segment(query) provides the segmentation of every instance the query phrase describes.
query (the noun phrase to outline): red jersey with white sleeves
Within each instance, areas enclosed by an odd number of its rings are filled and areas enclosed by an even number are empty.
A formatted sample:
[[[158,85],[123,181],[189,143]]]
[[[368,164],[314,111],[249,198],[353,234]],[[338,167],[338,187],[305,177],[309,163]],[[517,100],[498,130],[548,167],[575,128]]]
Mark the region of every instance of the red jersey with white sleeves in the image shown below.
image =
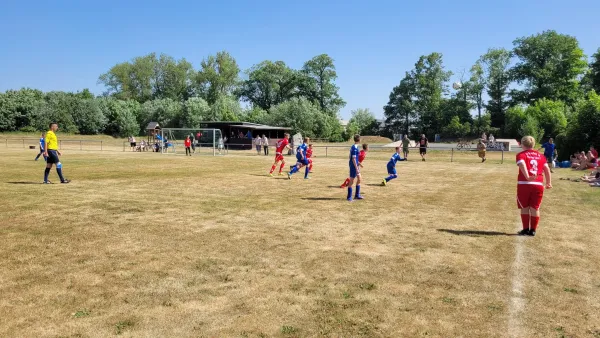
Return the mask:
[[[533,185],[539,185],[543,186],[544,179],[543,176],[543,171],[544,167],[547,163],[544,155],[533,149],[523,151],[517,154],[516,160],[517,165],[524,163],[530,176],[537,175],[536,180],[532,181],[527,181],[520,169],[519,171],[518,178],[518,184]]]
[[[359,153],[358,159],[359,163],[362,163],[366,156],[366,152],[365,150],[361,150]]]
[[[312,148],[308,148],[306,153],[306,157],[309,158],[311,158],[313,154],[313,152]]]
[[[289,143],[288,139],[282,139],[276,143],[276,154],[281,154],[285,148]]]

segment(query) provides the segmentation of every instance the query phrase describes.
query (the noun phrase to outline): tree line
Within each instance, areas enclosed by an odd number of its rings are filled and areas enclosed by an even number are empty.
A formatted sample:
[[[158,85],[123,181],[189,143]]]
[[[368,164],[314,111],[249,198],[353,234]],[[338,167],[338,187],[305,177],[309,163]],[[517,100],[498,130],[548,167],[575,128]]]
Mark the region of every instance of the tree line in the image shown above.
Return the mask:
[[[327,138],[333,141],[341,141],[349,137],[340,124],[338,113],[345,103],[338,93],[339,89],[335,83],[337,76],[333,59],[324,53],[309,60],[298,70],[290,68],[282,61],[264,61],[245,71],[242,78],[237,61],[228,53],[223,51],[203,59],[197,71],[186,59],[177,60],[165,54],[158,55],[153,53],[117,64],[97,79],[107,90],[100,96],[96,97],[86,89],[78,93],[52,92],[45,93],[34,89],[10,90],[0,94],[0,131],[32,131],[43,130],[50,121],[57,121],[65,132],[85,134],[105,133],[116,136],[139,135],[150,121],[155,121],[166,127],[199,128],[202,121],[242,121],[292,127],[295,131],[312,137]],[[248,102],[247,108],[242,108],[241,102]]]
[[[561,146],[569,149],[600,141],[598,133],[600,118],[596,93],[600,92],[600,48],[588,61],[576,38],[553,31],[515,39],[512,50],[492,48],[476,60],[471,68],[458,74],[460,86],[453,90],[450,81],[453,73],[445,69],[442,54],[436,52],[422,56],[391,91],[388,102],[384,107],[385,125],[384,129],[368,109],[355,109],[346,128],[341,127],[338,112],[346,103],[338,94],[337,76],[334,60],[326,54],[319,55],[305,62],[300,69],[293,69],[281,61],[265,60],[242,72],[233,57],[224,51],[205,57],[197,70],[184,58],[177,60],[167,55],[153,53],[116,64],[98,78],[98,82],[105,87],[105,92],[97,98],[87,90],[76,93],[38,91],[33,89],[10,90],[0,94],[0,131],[31,131],[44,129],[50,120],[58,121],[66,132],[86,134],[104,133],[117,136],[137,135],[141,133],[149,121],[156,121],[166,127],[198,128],[201,122],[221,120],[244,121],[292,127],[294,132],[335,141],[348,140],[353,133],[391,135],[403,133],[413,136],[424,133],[431,137],[436,134],[448,137],[473,137],[483,132],[511,138],[529,134],[539,139],[551,136],[556,137]]]
[[[421,56],[415,65],[391,91],[388,103],[384,108],[388,134],[396,133],[440,135],[451,137],[477,136],[484,132],[509,138],[518,138],[525,135],[533,135],[538,141],[554,136],[566,154],[594,143],[600,143],[600,103],[597,93],[600,93],[600,48],[592,57],[589,63],[576,38],[550,30],[530,36],[518,38],[513,42],[514,49],[491,48],[475,62],[470,69],[459,74],[460,80],[455,88],[451,88],[449,81],[453,73],[445,69],[442,54],[437,53]],[[470,113],[476,111],[475,117]]]

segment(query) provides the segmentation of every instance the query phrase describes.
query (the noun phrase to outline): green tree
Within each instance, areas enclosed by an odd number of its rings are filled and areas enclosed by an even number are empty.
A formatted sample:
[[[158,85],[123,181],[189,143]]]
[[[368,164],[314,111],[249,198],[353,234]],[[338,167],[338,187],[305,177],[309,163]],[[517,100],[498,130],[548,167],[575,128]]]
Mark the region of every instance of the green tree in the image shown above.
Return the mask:
[[[418,115],[418,126],[424,134],[432,134],[440,132],[443,126],[442,122],[442,114],[441,107],[443,94],[447,92],[446,84],[453,72],[444,70],[442,54],[435,52],[426,56],[421,56],[415,65],[415,69],[412,71],[411,76],[414,80],[415,88],[415,109]]]
[[[98,134],[104,131],[107,121],[107,119],[100,107],[98,99],[80,99],[77,95],[72,98],[72,104],[70,112],[78,131],[80,134],[91,135]]]
[[[157,59],[155,53],[140,57],[136,57],[130,62],[126,62],[120,63],[114,66],[106,73],[100,76],[98,82],[103,84],[107,89],[104,94],[107,96],[114,96],[119,99],[132,99],[142,103],[152,99],[154,91],[153,84]]]
[[[512,70],[513,77],[520,84],[524,85],[524,90],[512,90],[511,95],[517,102],[530,103],[543,98],[555,101],[562,101],[572,106],[580,96],[579,77],[585,72],[587,65],[584,54],[576,38],[571,36],[560,34],[553,30],[549,30],[537,35],[519,38],[514,41],[514,55],[518,58],[518,62]]]
[[[29,126],[36,125],[38,118],[39,106],[43,104],[44,95],[40,90],[26,89],[16,90],[11,90],[7,91],[3,94],[0,93],[0,131],[14,131]]]
[[[191,64],[184,59],[177,61],[172,57],[161,53],[160,57],[155,64],[153,84],[154,83],[153,98],[158,99],[167,98],[178,101],[186,100],[190,95],[191,79],[195,76],[195,72]]]
[[[486,110],[491,114],[491,126],[503,130],[505,121],[505,114],[509,106],[509,100],[507,96],[510,83],[510,72],[511,52],[502,48],[498,49],[491,48],[485,54],[480,57],[480,63],[484,71],[485,87],[489,99],[485,106]]]
[[[242,120],[248,122],[261,124],[265,124],[268,119],[268,112],[260,108],[256,107],[253,107],[249,109],[244,111],[242,115]]]
[[[221,51],[214,56],[212,55],[205,59],[201,63],[201,68],[196,75],[195,82],[198,95],[206,100],[209,104],[213,105],[220,97],[231,95],[238,84],[238,80],[240,69],[235,59],[227,51]]]
[[[269,125],[292,127],[292,134],[300,133],[304,136],[313,137],[321,137],[323,136],[318,134],[318,121],[324,118],[324,114],[318,109],[320,108],[306,98],[302,97],[303,98],[293,98],[272,108],[267,121]]]
[[[205,100],[198,97],[194,97],[189,99],[183,103],[182,112],[180,122],[180,127],[185,128],[200,128],[202,121],[210,120],[211,114],[211,108]]]
[[[597,93],[600,93],[600,47],[593,55],[587,72],[582,80],[582,84],[585,88],[585,92],[593,90]]]
[[[484,66],[482,61],[478,60],[471,68],[470,72],[471,74],[469,81],[468,94],[469,98],[474,102],[478,112],[478,118],[481,119],[482,109],[484,106],[484,102],[483,95],[487,82],[486,80]]]
[[[505,117],[504,129],[504,133],[507,137],[516,138],[521,137],[520,130],[521,126],[525,123],[526,119],[525,107],[518,105],[509,108],[506,112]]]
[[[148,101],[142,104],[138,118],[138,121],[141,129],[145,128],[149,122],[158,122],[161,127],[177,127],[181,111],[181,104],[178,102],[171,99],[158,99],[156,100]]]
[[[260,63],[247,71],[248,79],[243,81],[237,93],[244,101],[252,103],[252,105],[268,111],[272,107],[289,99],[298,95],[299,77],[297,72],[288,67],[283,61],[272,62],[267,60]]]
[[[566,108],[564,103],[546,99],[542,99],[537,101],[532,105],[528,107],[525,111],[526,116],[535,118],[538,122],[540,128],[543,129],[548,137],[553,137],[565,131],[567,124],[567,120],[565,113]]]
[[[364,109],[365,108],[359,108],[351,112],[351,118],[348,123],[355,123],[358,127],[358,133],[361,135],[371,135],[377,132],[378,123],[374,115],[368,108]]]
[[[141,108],[140,103],[134,100],[119,100],[112,98],[103,98],[99,100],[100,108],[107,119],[104,132],[109,135],[122,137],[133,136],[138,136],[140,133],[140,127],[137,121],[137,117]]]
[[[239,121],[242,114],[242,110],[239,101],[235,97],[229,96],[220,96],[212,106],[211,105],[210,113],[207,119],[210,121]]]
[[[544,129],[539,126],[539,122],[535,117],[531,116],[527,116],[524,122],[519,130],[520,137],[529,136],[533,136],[536,142],[540,142],[544,135]]]
[[[411,76],[411,74],[407,72],[398,86],[395,86],[389,96],[389,101],[384,107],[384,114],[386,125],[387,133],[390,137],[394,134],[409,134],[411,127],[416,119],[415,106],[415,87],[414,80]]]
[[[337,79],[337,75],[333,59],[326,54],[321,54],[306,62],[302,68],[301,75],[303,75],[299,81],[301,93],[311,100],[317,103],[322,110],[334,117],[340,109],[345,106],[345,102],[338,94],[339,87],[333,82]]]
[[[459,137],[463,137],[470,133],[471,129],[471,124],[468,122],[462,123],[460,122],[460,118],[458,116],[454,116],[448,125],[444,127],[444,133],[449,136]]]

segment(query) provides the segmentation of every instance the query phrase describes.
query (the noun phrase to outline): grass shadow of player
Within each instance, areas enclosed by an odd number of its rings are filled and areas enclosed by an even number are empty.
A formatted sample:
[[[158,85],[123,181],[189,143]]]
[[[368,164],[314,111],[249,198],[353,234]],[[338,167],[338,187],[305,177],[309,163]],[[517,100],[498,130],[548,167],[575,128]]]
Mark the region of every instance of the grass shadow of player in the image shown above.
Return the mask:
[[[7,184],[24,185],[33,185],[44,184],[41,182],[33,182],[20,181],[16,182],[6,182]]]
[[[309,197],[305,198],[301,198],[302,200],[317,201],[326,201],[341,200],[341,198],[335,197]]]
[[[437,231],[442,232],[451,233],[449,234],[457,235],[462,236],[460,235],[469,236],[517,236],[517,234],[515,233],[509,233],[494,231],[472,230],[462,230],[442,229],[437,229]]]
[[[375,187],[380,187],[383,185],[379,184],[366,184],[366,186]]]

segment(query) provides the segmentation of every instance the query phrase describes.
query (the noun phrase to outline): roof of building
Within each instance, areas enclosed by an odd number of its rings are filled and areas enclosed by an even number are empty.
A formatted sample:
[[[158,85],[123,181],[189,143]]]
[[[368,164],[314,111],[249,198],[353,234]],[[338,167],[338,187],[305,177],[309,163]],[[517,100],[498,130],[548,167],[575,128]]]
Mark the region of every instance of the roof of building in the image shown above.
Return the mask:
[[[147,125],[146,130],[149,130],[160,129],[160,127],[158,123],[159,122],[151,122]]]
[[[293,128],[287,127],[279,127],[253,123],[248,122],[230,121],[206,121],[201,124],[230,124],[230,127],[241,128],[256,130],[290,130]]]

